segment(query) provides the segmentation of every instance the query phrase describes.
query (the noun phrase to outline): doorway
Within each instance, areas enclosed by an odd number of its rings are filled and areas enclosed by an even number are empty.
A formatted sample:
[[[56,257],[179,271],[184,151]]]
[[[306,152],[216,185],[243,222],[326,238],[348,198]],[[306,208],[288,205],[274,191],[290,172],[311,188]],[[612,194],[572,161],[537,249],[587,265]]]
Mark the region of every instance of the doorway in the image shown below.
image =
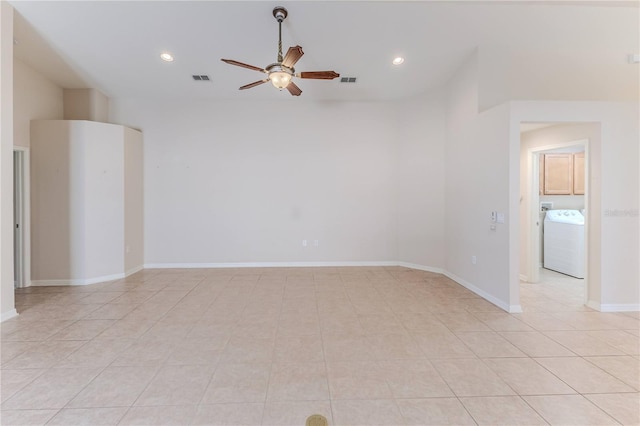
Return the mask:
[[[14,147],[13,156],[13,206],[14,228],[14,288],[21,288],[29,286],[30,282],[30,226],[29,219],[30,215],[29,174],[29,152],[28,148],[18,147]]]
[[[523,123],[521,130],[521,199],[520,213],[521,217],[520,238],[520,288],[521,304],[524,309],[551,311],[573,310],[586,304],[589,299],[588,288],[588,258],[589,188],[589,138],[574,139],[570,136],[585,131],[586,124],[558,123],[550,123],[535,130],[522,131],[528,127]],[[584,265],[584,273],[581,279],[549,269],[544,269],[544,222],[547,210],[569,210],[584,215],[584,240],[575,261]],[[546,154],[555,157],[582,158],[584,191],[572,191],[564,195],[551,195],[540,186],[544,179],[544,162],[540,161]],[[571,168],[571,176],[576,179]],[[588,132],[582,134],[588,136]]]

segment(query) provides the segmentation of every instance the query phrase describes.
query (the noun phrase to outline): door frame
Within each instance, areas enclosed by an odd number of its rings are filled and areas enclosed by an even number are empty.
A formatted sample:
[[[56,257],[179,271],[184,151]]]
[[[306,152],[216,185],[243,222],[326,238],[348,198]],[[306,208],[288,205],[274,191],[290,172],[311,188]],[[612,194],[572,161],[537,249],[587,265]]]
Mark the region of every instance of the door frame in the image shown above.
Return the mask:
[[[585,248],[584,252],[585,258],[585,265],[588,265],[589,229],[589,165],[590,161],[589,150],[589,139],[580,139],[578,140],[531,148],[527,150],[527,159],[531,172],[528,177],[529,198],[530,202],[527,214],[528,247],[529,253],[527,260],[527,270],[525,275],[528,277],[528,282],[535,283],[539,281],[539,268],[541,263],[540,254],[540,241],[538,237],[541,224],[539,219],[540,207],[539,182],[539,156],[546,152],[569,147],[580,146],[584,147],[585,159],[585,191],[584,198],[585,220]],[[585,267],[584,287],[585,301],[585,305],[588,301],[588,267]]]
[[[14,189],[14,266],[15,270],[14,275],[17,279],[14,283],[15,288],[20,288],[29,287],[31,283],[30,210],[30,151],[28,147],[14,146],[13,150],[14,168],[14,181],[13,185]]]

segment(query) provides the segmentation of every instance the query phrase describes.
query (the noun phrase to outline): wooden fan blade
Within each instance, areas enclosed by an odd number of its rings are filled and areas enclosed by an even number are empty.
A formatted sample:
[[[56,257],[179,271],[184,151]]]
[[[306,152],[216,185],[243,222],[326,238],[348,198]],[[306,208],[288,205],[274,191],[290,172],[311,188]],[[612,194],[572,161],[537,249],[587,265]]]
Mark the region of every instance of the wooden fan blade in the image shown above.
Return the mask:
[[[221,59],[221,61],[225,62],[225,63],[233,65],[250,69],[262,72],[267,72],[265,69],[254,66],[236,61],[235,60],[225,59]]]
[[[310,72],[301,72],[299,75],[300,78],[307,79],[323,79],[330,80],[338,77],[341,75],[333,71],[314,71]]]
[[[289,48],[283,60],[282,65],[291,69],[304,54],[302,47],[297,45]]]
[[[286,88],[293,96],[301,96],[299,95],[303,92],[302,91],[293,81],[290,81]]]
[[[247,89],[252,88],[265,83],[269,81],[269,79],[263,79],[265,80],[260,80],[243,86],[239,88],[239,90],[243,90]]]

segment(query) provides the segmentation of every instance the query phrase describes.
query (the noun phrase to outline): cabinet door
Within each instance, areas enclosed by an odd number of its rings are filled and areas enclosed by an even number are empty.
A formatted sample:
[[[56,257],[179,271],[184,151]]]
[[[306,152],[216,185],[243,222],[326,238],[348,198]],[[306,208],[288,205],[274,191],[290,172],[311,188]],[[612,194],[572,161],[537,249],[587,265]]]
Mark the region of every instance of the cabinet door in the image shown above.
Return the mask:
[[[545,163],[544,160],[545,156],[546,155],[543,154],[539,155],[539,195],[544,195],[545,181],[544,177],[545,173],[545,171],[544,167]]]
[[[585,175],[584,152],[574,154],[573,159],[573,195],[584,195],[585,191]]]
[[[573,155],[569,153],[560,153],[556,154],[545,154],[544,167],[545,171],[544,178],[544,195],[571,195],[573,188]]]

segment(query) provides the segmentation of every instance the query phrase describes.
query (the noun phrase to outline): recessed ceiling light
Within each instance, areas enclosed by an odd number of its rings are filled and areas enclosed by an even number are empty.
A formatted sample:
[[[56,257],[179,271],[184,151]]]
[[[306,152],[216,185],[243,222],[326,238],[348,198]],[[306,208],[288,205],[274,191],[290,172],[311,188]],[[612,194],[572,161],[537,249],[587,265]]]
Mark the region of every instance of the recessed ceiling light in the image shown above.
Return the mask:
[[[392,63],[395,65],[400,65],[404,62],[404,58],[402,57],[397,57],[393,59]]]
[[[170,62],[174,61],[174,57],[169,53],[165,52],[161,54],[160,57],[163,61]]]

